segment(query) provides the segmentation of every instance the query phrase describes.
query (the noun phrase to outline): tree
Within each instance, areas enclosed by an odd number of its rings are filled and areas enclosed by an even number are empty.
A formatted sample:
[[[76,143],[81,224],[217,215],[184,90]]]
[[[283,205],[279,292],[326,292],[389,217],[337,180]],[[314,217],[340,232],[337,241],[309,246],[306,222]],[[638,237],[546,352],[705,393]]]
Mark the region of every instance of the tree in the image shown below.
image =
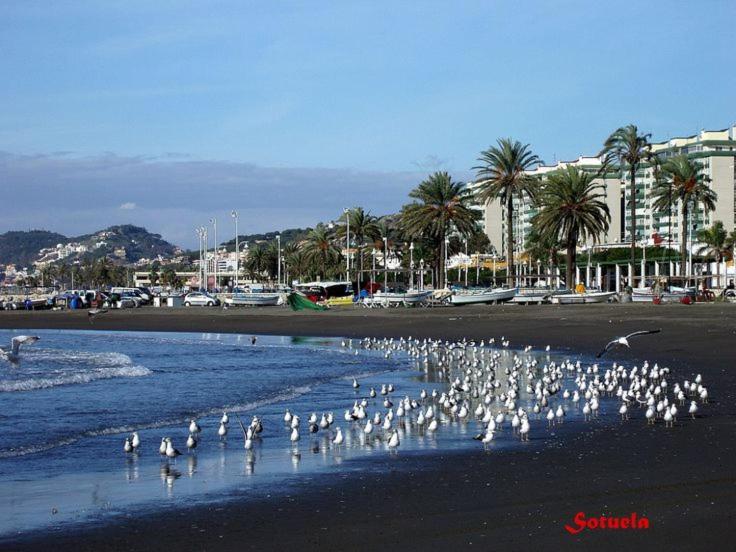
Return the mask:
[[[605,200],[603,185],[594,183],[596,175],[585,172],[572,165],[548,174],[538,198],[539,212],[533,217],[532,224],[544,239],[551,240],[559,239],[566,246],[566,286],[572,289],[573,273],[578,243],[586,241],[591,236],[596,242],[599,236],[606,231],[610,223],[610,212]]]
[[[360,287],[364,265],[364,256],[363,252],[366,244],[376,241],[380,236],[380,231],[376,217],[367,212],[361,207],[357,207],[349,210],[342,216],[343,224],[337,227],[336,234],[340,240],[345,240],[348,227],[347,222],[349,218],[350,241],[357,247],[358,268],[359,272],[358,283]]]
[[[700,230],[697,235],[698,241],[702,244],[697,251],[697,255],[703,255],[714,258],[716,262],[716,268],[717,280],[716,287],[720,287],[721,278],[720,277],[720,265],[724,258],[726,258],[732,253],[733,249],[729,247],[728,236],[722,221],[715,221],[710,228]]]
[[[630,182],[630,208],[631,218],[630,225],[631,247],[631,262],[634,266],[637,231],[636,230],[637,225],[636,204],[637,197],[636,188],[636,173],[641,163],[652,158],[651,147],[649,142],[650,134],[640,134],[636,125],[631,124],[616,129],[606,140],[600,153],[604,158],[602,171],[606,171],[614,163],[618,163],[620,170],[628,170]]]
[[[329,267],[339,261],[340,255],[339,249],[334,243],[325,225],[319,224],[314,229],[309,232],[305,240],[302,244],[302,250],[308,263],[314,267],[315,271],[321,278],[325,278]]]
[[[663,209],[672,203],[672,197],[680,202],[681,215],[680,250],[681,274],[685,274],[686,268],[686,255],[689,218],[691,209],[697,209],[698,204],[702,204],[705,211],[714,210],[718,195],[706,184],[711,180],[702,171],[702,164],[686,155],[680,155],[668,159],[663,163],[661,169],[664,180],[652,189],[653,205],[655,209]]]
[[[482,152],[478,160],[481,164],[473,168],[476,172],[477,181],[479,185],[476,194],[478,200],[483,204],[498,199],[506,208],[506,258],[508,267],[507,278],[509,284],[513,284],[514,278],[514,234],[513,227],[514,199],[522,201],[526,198],[534,200],[539,180],[526,172],[542,162],[531,150],[529,145],[507,138],[497,140],[497,146],[492,146]]]
[[[401,226],[409,238],[430,238],[438,245],[440,252],[437,265],[439,287],[444,287],[448,284],[444,280],[445,239],[453,228],[466,237],[476,231],[476,221],[479,215],[471,206],[472,194],[464,184],[453,181],[448,172],[435,172],[422,182],[408,196],[416,201],[402,207],[401,218]]]
[[[251,278],[256,279],[263,276],[267,269],[268,258],[268,254],[265,248],[260,245],[255,245],[248,249],[248,256],[246,262],[246,266],[251,276]]]

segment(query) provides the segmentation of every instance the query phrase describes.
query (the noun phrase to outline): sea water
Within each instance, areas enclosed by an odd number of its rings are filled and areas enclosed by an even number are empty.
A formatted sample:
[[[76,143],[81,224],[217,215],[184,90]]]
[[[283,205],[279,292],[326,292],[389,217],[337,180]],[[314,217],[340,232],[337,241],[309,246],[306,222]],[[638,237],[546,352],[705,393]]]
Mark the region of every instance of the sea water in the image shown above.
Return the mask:
[[[447,390],[435,371],[398,351],[387,359],[382,351],[364,351],[357,340],[344,347],[339,339],[260,336],[254,345],[249,335],[75,331],[38,331],[41,341],[22,349],[19,364],[0,363],[0,537],[91,520],[180,503],[220,500],[228,496],[245,496],[257,486],[275,488],[342,470],[358,469],[350,459],[390,454],[381,428],[366,438],[360,426],[344,421],[343,412],[368,394],[369,388],[393,383],[395,408],[405,395],[418,400],[420,391]],[[471,437],[480,430],[471,413],[468,423],[459,423],[442,413],[440,429],[433,435],[407,425],[401,432],[401,455],[424,449],[480,447]],[[311,413],[334,412],[334,427],[341,426],[347,440],[338,450],[331,446],[332,431],[309,435],[307,419]],[[247,426],[253,414],[263,418],[264,431],[251,451],[245,451],[237,417]],[[301,417],[301,440],[292,445],[283,418],[286,407]],[[172,461],[160,458],[158,447],[163,436],[169,436],[183,455]],[[196,450],[190,453],[185,447],[190,419],[196,418],[202,430]],[[138,454],[123,453],[124,438],[138,430],[142,443]],[[493,447],[517,446],[519,439],[510,432],[500,432]],[[230,414],[229,434],[223,440],[216,434],[223,410]],[[368,415],[386,411],[381,394],[369,400]],[[12,336],[30,332],[0,331],[0,343],[9,343]],[[509,364],[516,353],[504,349],[500,362]],[[543,420],[532,423],[532,433],[539,432],[547,423]],[[352,388],[353,377],[362,383],[358,390]],[[543,362],[551,358],[549,354],[537,353]]]

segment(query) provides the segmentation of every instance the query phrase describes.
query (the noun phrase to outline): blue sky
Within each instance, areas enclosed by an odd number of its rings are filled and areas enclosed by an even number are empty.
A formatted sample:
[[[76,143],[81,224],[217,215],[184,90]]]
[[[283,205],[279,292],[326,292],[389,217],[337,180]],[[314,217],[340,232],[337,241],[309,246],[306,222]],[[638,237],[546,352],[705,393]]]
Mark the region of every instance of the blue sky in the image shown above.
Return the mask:
[[[91,231],[109,223],[137,222],[184,246],[195,242],[192,228],[213,216],[224,217],[233,206],[242,210],[244,231],[259,231],[329,220],[346,205],[361,204],[378,214],[397,210],[414,184],[430,171],[444,169],[465,180],[479,152],[500,137],[510,136],[529,143],[546,162],[594,153],[611,130],[632,121],[659,140],[735,122],[736,75],[732,69],[736,3],[731,0],[678,1],[480,1],[166,2],[0,2],[0,186],[22,191],[0,207],[0,230],[40,227],[71,234]],[[63,210],[36,205],[84,196]]]

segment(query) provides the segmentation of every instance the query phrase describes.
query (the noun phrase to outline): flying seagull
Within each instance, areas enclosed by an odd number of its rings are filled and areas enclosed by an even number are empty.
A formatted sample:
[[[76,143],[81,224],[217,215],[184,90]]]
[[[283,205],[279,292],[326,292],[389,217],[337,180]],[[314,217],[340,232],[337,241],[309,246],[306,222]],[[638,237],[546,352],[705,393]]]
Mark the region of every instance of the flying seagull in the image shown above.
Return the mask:
[[[41,339],[37,336],[32,336],[21,335],[12,338],[10,348],[0,347],[0,358],[12,362],[17,362],[19,359],[20,346],[26,344],[32,344]]]
[[[92,324],[94,319],[97,315],[104,314],[108,312],[108,309],[102,308],[95,308],[88,310],[88,319],[90,323],[91,324]]]
[[[637,336],[652,334],[655,334],[661,332],[661,329],[654,330],[647,330],[637,331],[629,334],[625,336],[616,338],[609,342],[602,351],[597,354],[595,358],[600,358],[605,354],[611,349],[618,346],[624,346],[630,349],[629,340],[630,339]]]

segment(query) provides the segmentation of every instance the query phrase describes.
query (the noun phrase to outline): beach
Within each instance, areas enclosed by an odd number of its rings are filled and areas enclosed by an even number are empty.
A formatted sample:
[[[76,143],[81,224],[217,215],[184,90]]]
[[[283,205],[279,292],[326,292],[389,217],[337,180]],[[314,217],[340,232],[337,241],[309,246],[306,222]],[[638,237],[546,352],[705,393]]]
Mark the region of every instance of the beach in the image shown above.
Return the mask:
[[[0,541],[0,548],[18,550],[151,550],[167,547],[203,550],[298,549],[435,549],[452,545],[550,550],[570,544],[615,549],[634,546],[664,546],[678,550],[722,546],[728,537],[736,499],[736,471],[734,464],[736,399],[732,349],[736,333],[736,311],[732,305],[661,305],[506,306],[392,310],[338,309],[320,313],[294,312],[281,308],[242,310],[198,309],[141,309],[109,312],[89,323],[86,312],[0,312],[0,329],[87,329],[351,337],[415,337],[484,339],[505,336],[517,347],[528,345],[595,354],[610,338],[640,329],[662,328],[661,334],[635,344],[631,351],[615,351],[609,359],[631,364],[647,359],[672,367],[678,381],[701,372],[711,392],[711,402],[697,420],[666,429],[661,425],[647,428],[642,419],[611,426],[592,426],[576,433],[561,430],[552,437],[532,441],[527,448],[504,451],[414,451],[370,459],[371,470],[341,470],[299,482],[285,490],[263,491],[219,503],[178,507],[146,516],[129,514],[97,524]],[[633,512],[650,520],[649,530],[585,531],[573,536],[564,529],[581,510],[588,516],[627,516]]]

